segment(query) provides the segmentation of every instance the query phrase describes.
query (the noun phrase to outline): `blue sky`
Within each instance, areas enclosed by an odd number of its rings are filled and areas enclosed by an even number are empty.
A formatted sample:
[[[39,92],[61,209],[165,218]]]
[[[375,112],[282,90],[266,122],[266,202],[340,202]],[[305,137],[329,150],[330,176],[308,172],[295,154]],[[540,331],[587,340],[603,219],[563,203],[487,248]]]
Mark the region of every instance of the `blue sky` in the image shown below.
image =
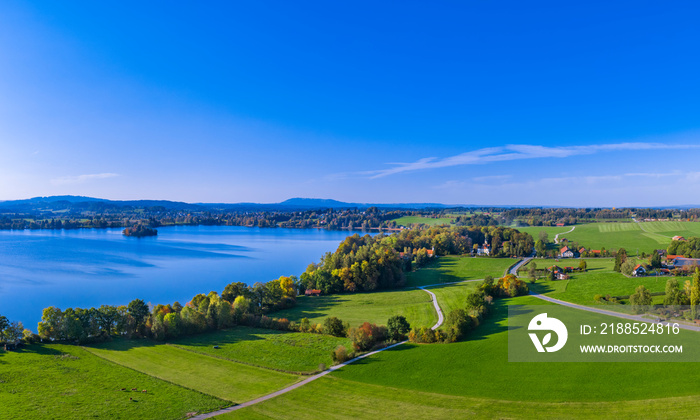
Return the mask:
[[[45,195],[74,194],[116,199],[166,199],[193,202],[277,202],[295,196],[327,198],[356,202],[421,202],[587,206],[651,206],[700,203],[700,149],[699,6],[693,2],[403,2],[210,2],[203,4],[168,2],[7,2],[0,5],[0,200]]]

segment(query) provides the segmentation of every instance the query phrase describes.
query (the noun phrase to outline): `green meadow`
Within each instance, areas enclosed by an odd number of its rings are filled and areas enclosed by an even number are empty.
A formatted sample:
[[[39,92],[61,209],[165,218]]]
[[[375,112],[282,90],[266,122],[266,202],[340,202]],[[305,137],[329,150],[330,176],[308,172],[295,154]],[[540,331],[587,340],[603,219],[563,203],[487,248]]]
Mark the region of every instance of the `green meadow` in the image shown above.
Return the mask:
[[[570,272],[570,279],[549,281],[538,280],[536,284],[530,286],[533,291],[558,299],[584,305],[596,305],[594,298],[596,294],[616,296],[625,296],[633,294],[638,286],[643,285],[652,292],[664,292],[668,277],[627,277],[620,273],[613,271],[614,259],[608,258],[586,258],[588,272]],[[578,267],[579,259],[562,259],[557,262],[551,259],[535,259],[538,268],[542,268],[556,264],[561,267],[568,266]],[[521,275],[527,276],[522,270]],[[679,282],[683,284],[683,278]]]
[[[259,404],[231,413],[223,418],[290,418],[290,413],[303,412],[305,418],[462,418],[466,416],[476,418],[646,418],[651,411],[675,418],[695,418],[699,406],[700,384],[691,373],[695,367],[690,363],[646,363],[643,370],[635,363],[516,363],[507,361],[507,304],[550,304],[530,295],[522,297],[496,300],[493,314],[463,342],[449,344],[407,344],[378,354],[343,368],[309,385]],[[591,270],[570,281],[545,282],[544,288],[550,283],[557,286],[550,291],[552,296],[573,301],[582,300],[594,289],[601,293],[628,294],[642,279],[629,279],[612,271],[613,261],[609,259],[589,259]],[[466,294],[477,287],[478,281],[430,287],[445,313],[464,306]],[[443,259],[435,265],[448,264],[450,259]],[[418,282],[425,271],[415,272]]]
[[[648,253],[655,249],[665,249],[670,243],[672,237],[677,235],[687,237],[700,236],[700,222],[662,221],[660,222],[617,222],[580,224],[576,226],[574,231],[559,236],[575,242],[589,249],[599,249],[604,248],[610,250],[621,248],[625,248],[629,254],[634,254],[637,250]],[[525,227],[516,229],[530,234],[537,240],[540,231],[548,232],[549,240],[553,241],[555,234],[569,231],[572,226],[562,227]]]
[[[256,367],[204,355],[165,344],[158,344],[144,340],[116,340],[112,342],[86,348],[89,352],[117,364],[165,381],[235,403],[241,403],[275,391],[300,380],[299,376]]]
[[[285,318],[297,322],[306,317],[313,323],[322,323],[328,316],[334,316],[355,327],[366,321],[378,324],[385,325],[389,317],[396,315],[404,315],[411,325],[433,325],[437,320],[437,316],[431,302],[430,296],[421,290],[411,289],[410,290],[388,291],[368,293],[343,294],[324,296],[300,296],[297,300],[297,305],[290,309],[275,312],[269,315],[278,318]]]
[[[648,418],[650,413],[663,413],[663,418],[692,419],[700,409],[700,400],[694,396],[608,402],[535,402],[491,399],[450,395],[377,385],[343,379],[329,375],[293,391],[264,402],[221,416],[220,419],[348,419],[452,419],[565,419],[569,418],[588,419],[613,418],[618,419],[635,419]],[[467,379],[464,387],[470,387]]]
[[[507,269],[518,262],[518,259],[504,258],[488,258],[461,256],[444,256],[432,261],[425,267],[421,269],[407,274],[407,285],[412,286],[420,286],[468,280],[482,279],[489,274],[495,278],[502,277]]]
[[[11,352],[0,351],[0,417],[10,419],[35,419],[39,418],[66,419],[98,418],[102,419],[185,419],[189,414],[207,412],[231,405],[230,402],[190,389],[167,382],[129,368],[119,366],[76,346],[64,345],[40,345],[36,344]],[[131,388],[137,388],[138,392],[132,392]]]
[[[418,216],[406,216],[396,219],[392,219],[397,225],[402,226],[400,225],[409,227],[413,224],[423,224],[431,226],[435,226],[440,225],[449,224],[455,219],[451,218],[434,218]]]
[[[496,300],[494,314],[464,341],[458,343],[421,345],[407,344],[378,354],[338,370],[322,380],[259,404],[232,413],[228,418],[287,418],[302,411],[305,418],[426,418],[467,418],[589,418],[599,416],[621,418],[642,418],[652,410],[662,410],[664,417],[673,413],[673,418],[695,418],[699,406],[700,384],[692,373],[695,367],[692,363],[647,363],[642,370],[637,363],[516,363],[507,361],[507,304],[533,304],[545,303],[529,295],[508,300]],[[466,292],[469,285],[440,286],[441,289],[459,288]],[[331,399],[325,389],[335,390]],[[351,406],[346,410],[339,410],[342,404]]]
[[[228,330],[222,330],[181,339],[170,343],[179,348],[233,361],[284,371],[309,373],[319,370],[319,365],[332,366],[331,353],[339,344],[351,348],[351,341],[346,338],[341,338],[318,334],[289,332],[266,329],[243,327],[238,327]],[[215,350],[214,346],[220,347]]]

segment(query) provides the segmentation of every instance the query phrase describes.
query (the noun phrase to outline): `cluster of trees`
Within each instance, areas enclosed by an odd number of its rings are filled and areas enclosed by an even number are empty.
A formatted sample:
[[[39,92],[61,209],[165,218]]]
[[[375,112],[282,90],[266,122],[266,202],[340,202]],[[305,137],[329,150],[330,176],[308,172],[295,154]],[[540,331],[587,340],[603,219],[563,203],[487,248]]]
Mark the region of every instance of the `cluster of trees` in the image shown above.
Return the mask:
[[[213,291],[206,295],[198,294],[184,306],[177,302],[166,305],[158,304],[151,308],[139,298],[124,306],[103,305],[98,308],[68,308],[64,310],[54,307],[45,308],[38,327],[40,338],[48,340],[57,340],[83,343],[107,339],[114,335],[123,335],[131,337],[147,337],[160,340],[231,327],[238,324],[261,326],[265,328],[290,329],[290,323],[286,320],[275,320],[261,315],[270,311],[281,309],[294,305],[297,294],[298,285],[296,277],[284,277],[265,283],[257,283],[251,287],[241,283],[232,283],[226,286],[221,295]]]
[[[667,249],[667,253],[670,255],[682,255],[686,257],[693,258],[700,258],[700,238],[696,237],[691,237],[686,240],[673,240],[670,244]]]
[[[30,331],[25,329],[22,323],[17,321],[9,321],[9,319],[4,316],[0,315],[0,344],[4,345],[8,344],[13,345],[19,344],[21,340],[30,341],[33,339],[33,335]]]
[[[433,249],[437,255],[460,254],[471,253],[486,241],[491,247],[490,257],[526,256],[531,255],[534,245],[533,237],[527,233],[522,233],[515,229],[501,226],[472,226],[470,227],[435,227],[424,229],[415,229],[402,231],[396,235],[396,249],[401,250],[408,248],[418,249],[420,248]]]
[[[404,272],[411,270],[413,257],[419,266],[428,261],[427,250],[432,249],[435,255],[462,254],[471,252],[472,246],[485,241],[490,242],[493,256],[529,255],[532,251],[533,241],[531,235],[509,228],[488,226],[490,227],[437,227],[407,230],[388,236],[381,234],[375,236],[355,234],[346,238],[333,253],[326,253],[318,264],[312,263],[300,277],[300,292],[310,289],[320,290],[325,294],[370,291],[404,286]]]
[[[151,228],[140,224],[135,226],[127,228],[123,230],[123,235],[127,236],[140,237],[152,236],[156,236],[158,233],[157,229]]]
[[[300,292],[310,289],[320,290],[325,294],[348,292],[370,291],[404,286],[403,261],[394,247],[395,238],[391,236],[377,235],[373,237],[366,235],[362,237],[357,234],[346,238],[334,253],[326,253],[318,264],[311,263],[300,277]]]

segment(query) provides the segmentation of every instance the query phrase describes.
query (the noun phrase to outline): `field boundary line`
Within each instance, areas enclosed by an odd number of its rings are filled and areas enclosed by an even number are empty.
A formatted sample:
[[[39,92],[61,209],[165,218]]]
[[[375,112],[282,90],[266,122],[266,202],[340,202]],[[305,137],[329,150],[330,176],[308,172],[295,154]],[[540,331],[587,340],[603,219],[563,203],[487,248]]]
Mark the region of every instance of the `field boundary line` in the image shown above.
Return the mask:
[[[169,346],[185,351],[217,359],[249,366],[252,367],[275,371],[277,372],[300,376],[309,376],[323,372],[318,370],[309,372],[291,371],[263,366],[251,363],[228,358],[227,357],[211,354],[204,352],[186,348],[176,344],[168,343],[163,343],[168,346]]]
[[[78,346],[81,348],[91,354],[107,362],[133,371],[144,375],[185,389],[223,401],[229,403],[236,404],[234,401],[228,400],[205,393],[199,390],[188,387],[157,376],[139,370],[134,368],[112,360],[106,358],[100,355],[89,350],[89,347],[83,346]]]

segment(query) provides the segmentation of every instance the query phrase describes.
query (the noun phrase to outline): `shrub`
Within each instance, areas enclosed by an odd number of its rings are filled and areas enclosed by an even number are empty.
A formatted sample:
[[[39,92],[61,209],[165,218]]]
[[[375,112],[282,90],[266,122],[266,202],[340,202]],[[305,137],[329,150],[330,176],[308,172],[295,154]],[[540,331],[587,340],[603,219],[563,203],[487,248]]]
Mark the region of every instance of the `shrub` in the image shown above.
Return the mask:
[[[474,328],[474,322],[472,317],[468,315],[466,310],[462,309],[457,309],[450,312],[448,315],[445,326],[447,331],[444,339],[439,341],[443,341],[456,342]]]
[[[357,328],[350,328],[348,332],[348,337],[352,340],[354,348],[359,351],[366,351],[372,348],[375,344],[386,340],[387,336],[387,328],[366,322]]]
[[[331,356],[334,363],[343,363],[353,358],[355,353],[348,352],[345,346],[339,345],[336,349],[331,352]]]
[[[400,315],[397,315],[390,318],[387,323],[388,336],[391,340],[398,341],[403,340],[408,332],[410,331],[410,325],[407,321],[405,317]]]
[[[426,327],[421,327],[418,329],[413,329],[409,334],[409,341],[417,343],[434,343],[437,341],[436,332],[431,329],[432,328]]]
[[[342,321],[336,317],[329,317],[324,320],[323,329],[326,334],[332,335],[338,337],[346,337],[346,328]]]

